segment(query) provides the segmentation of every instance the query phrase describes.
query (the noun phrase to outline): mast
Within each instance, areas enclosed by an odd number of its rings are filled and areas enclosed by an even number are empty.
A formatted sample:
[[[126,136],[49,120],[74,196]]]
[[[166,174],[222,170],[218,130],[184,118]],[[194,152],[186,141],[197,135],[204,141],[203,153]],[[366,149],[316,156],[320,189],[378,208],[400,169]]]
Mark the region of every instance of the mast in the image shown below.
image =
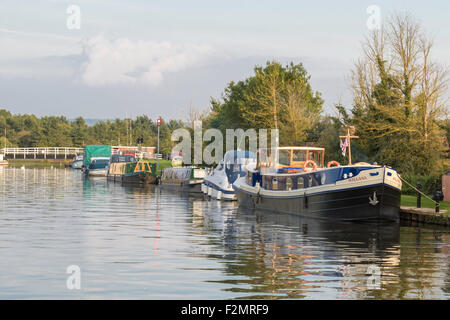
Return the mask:
[[[352,165],[351,150],[351,140],[352,138],[355,139],[359,138],[359,136],[355,136],[350,134],[350,128],[352,128],[352,131],[354,131],[354,127],[349,127],[347,129],[347,135],[345,136],[339,136],[339,138],[344,138],[348,139],[349,158],[349,162],[348,165]]]

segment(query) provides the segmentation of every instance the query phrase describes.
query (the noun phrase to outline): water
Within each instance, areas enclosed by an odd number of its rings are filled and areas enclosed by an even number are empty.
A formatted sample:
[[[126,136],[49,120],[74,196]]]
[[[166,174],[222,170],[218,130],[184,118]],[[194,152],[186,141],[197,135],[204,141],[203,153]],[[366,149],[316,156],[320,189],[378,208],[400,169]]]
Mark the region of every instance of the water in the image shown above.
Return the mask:
[[[448,299],[450,295],[450,236],[447,229],[431,226],[421,227],[392,223],[342,223],[237,209],[237,203],[210,201],[154,187],[146,189],[125,187],[109,182],[104,178],[84,179],[79,172],[68,169],[40,169],[0,168],[0,299],[56,298],[67,299],[237,299],[241,298],[286,299]],[[67,268],[73,264],[80,268],[81,288],[69,290],[67,286]]]

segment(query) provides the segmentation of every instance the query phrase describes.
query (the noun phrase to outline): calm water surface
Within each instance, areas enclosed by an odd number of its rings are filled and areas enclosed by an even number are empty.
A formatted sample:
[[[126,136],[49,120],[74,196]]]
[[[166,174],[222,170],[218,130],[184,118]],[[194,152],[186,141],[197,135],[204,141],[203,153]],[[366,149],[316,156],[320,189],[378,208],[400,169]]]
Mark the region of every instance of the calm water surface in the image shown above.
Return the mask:
[[[38,169],[0,168],[0,299],[54,298],[71,299],[115,298],[158,299],[235,299],[239,298],[288,299],[408,299],[412,298],[445,299],[450,298],[450,236],[447,229],[427,226],[421,227],[392,223],[341,223],[238,209],[236,203],[209,201],[156,187],[145,189],[124,187],[101,178],[84,179],[79,172],[68,169]],[[78,265],[81,271],[81,290],[68,290],[66,283],[69,276],[66,272],[69,265]]]

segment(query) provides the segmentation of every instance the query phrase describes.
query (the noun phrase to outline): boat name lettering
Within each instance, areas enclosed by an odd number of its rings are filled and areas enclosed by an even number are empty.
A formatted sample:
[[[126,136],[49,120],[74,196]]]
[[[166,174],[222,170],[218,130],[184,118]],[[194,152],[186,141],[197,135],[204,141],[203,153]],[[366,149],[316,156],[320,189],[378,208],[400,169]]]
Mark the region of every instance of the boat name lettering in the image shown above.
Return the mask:
[[[360,177],[356,177],[348,179],[348,181],[353,182],[361,181],[363,180],[367,180],[367,177],[366,176],[362,176]]]

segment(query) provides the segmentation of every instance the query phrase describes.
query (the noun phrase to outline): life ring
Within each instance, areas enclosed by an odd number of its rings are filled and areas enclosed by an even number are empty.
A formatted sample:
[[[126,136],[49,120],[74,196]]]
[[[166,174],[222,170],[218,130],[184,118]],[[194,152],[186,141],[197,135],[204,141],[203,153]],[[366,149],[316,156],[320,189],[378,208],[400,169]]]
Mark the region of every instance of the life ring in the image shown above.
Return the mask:
[[[317,165],[316,165],[315,161],[311,160],[307,160],[307,162],[306,160],[303,166],[303,170],[306,171],[315,171],[317,169]],[[312,168],[308,167],[308,164],[313,164],[313,167]]]
[[[327,168],[329,168],[333,165],[340,166],[340,163],[336,161],[332,160],[334,161],[329,161],[327,164]]]

